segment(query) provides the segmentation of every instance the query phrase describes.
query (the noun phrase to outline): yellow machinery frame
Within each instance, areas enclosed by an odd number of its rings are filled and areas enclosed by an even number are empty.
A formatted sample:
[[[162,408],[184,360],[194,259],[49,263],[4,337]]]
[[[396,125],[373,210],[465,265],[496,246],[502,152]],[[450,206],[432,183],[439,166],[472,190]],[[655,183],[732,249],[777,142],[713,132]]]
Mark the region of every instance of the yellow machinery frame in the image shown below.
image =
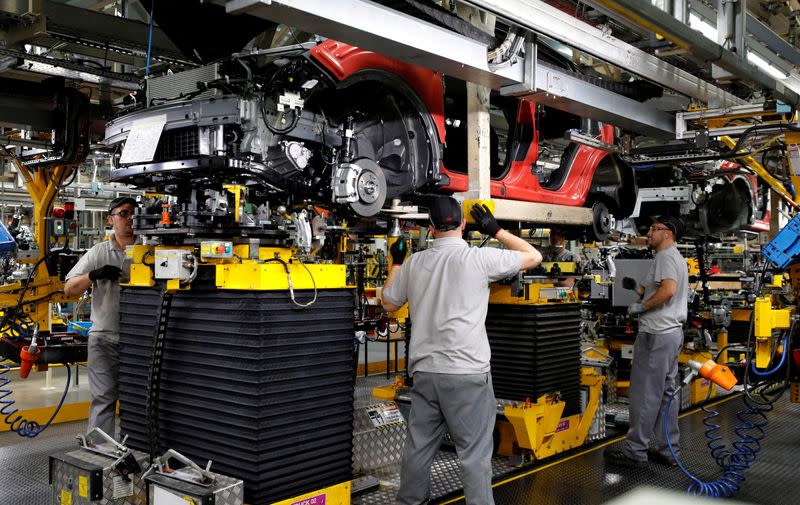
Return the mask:
[[[792,309],[772,309],[772,301],[770,297],[760,297],[756,299],[754,307],[754,328],[756,367],[761,369],[768,367],[772,357],[772,349],[771,342],[773,329],[788,329],[791,325],[791,315]]]
[[[517,446],[522,449],[530,450],[536,460],[540,460],[558,453],[583,445],[585,441],[599,405],[602,386],[605,378],[592,369],[584,368],[581,372],[581,385],[589,387],[589,398],[584,413],[561,418],[566,404],[550,395],[543,395],[534,403],[525,403],[505,407],[504,414],[513,428],[514,438]],[[501,442],[498,454],[508,456],[513,455],[513,444]]]
[[[249,246],[245,244],[238,244],[234,246],[234,258],[206,259],[201,261],[200,265],[211,265],[215,267],[215,284],[218,289],[234,290],[283,291],[290,289],[288,277],[282,264],[275,262],[265,262],[272,259],[279,259],[285,262],[291,276],[293,289],[333,289],[346,287],[346,266],[341,264],[302,264],[292,259],[292,250],[287,248],[259,247],[259,260],[247,259]],[[130,282],[126,285],[145,287],[151,287],[155,285],[153,266],[154,251],[158,250],[175,249],[195,250],[195,246],[161,246],[135,245],[126,249],[126,256],[131,259]],[[180,285],[180,280],[167,280],[167,290],[189,289]]]
[[[23,263],[36,263],[49,253],[49,239],[47,227],[45,223],[52,209],[59,190],[64,181],[71,176],[76,167],[72,165],[61,165],[47,170],[41,169],[30,172],[19,160],[13,159],[18,170],[25,180],[25,186],[32,199],[34,211],[33,220],[35,241],[39,249],[39,256],[35,259],[19,261]],[[63,296],[63,282],[56,276],[51,276],[45,262],[38,265],[22,300],[22,308],[39,327],[40,331],[49,331],[51,327],[50,312],[50,302],[60,302],[75,301],[75,298]],[[0,286],[0,305],[7,307],[15,307],[19,300],[18,291],[24,287],[21,281]]]

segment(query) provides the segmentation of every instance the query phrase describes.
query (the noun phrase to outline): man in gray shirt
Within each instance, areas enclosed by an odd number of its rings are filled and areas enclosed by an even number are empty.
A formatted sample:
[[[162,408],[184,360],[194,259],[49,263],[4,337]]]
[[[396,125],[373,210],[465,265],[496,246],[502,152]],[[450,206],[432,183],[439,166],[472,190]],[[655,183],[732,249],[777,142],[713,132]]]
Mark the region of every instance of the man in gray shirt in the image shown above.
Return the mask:
[[[382,293],[382,305],[388,311],[398,310],[407,300],[413,325],[409,348],[408,372],[413,378],[410,413],[401,471],[401,483],[397,498],[397,505],[414,505],[426,503],[430,496],[430,468],[446,430],[451,435],[463,468],[462,479],[467,505],[490,505],[494,503],[491,486],[491,459],[496,408],[490,372],[490,350],[485,326],[491,282],[510,277],[523,270],[537,266],[542,260],[540,253],[530,244],[502,229],[486,206],[474,206],[471,212],[482,232],[494,237],[509,250],[490,248],[470,248],[462,238],[466,222],[462,217],[460,204],[451,197],[437,197],[430,207],[431,231],[435,239],[431,248],[414,254],[405,262],[407,248],[403,239],[396,241],[390,251],[393,263]]]
[[[677,218],[668,216],[655,220],[647,235],[649,246],[656,251],[655,259],[647,275],[644,285],[638,285],[633,278],[623,278],[623,287],[637,291],[642,301],[633,303],[628,310],[630,315],[639,315],[639,331],[635,341],[629,393],[630,428],[620,448],[606,451],[606,461],[623,466],[638,467],[646,465],[649,459],[668,466],[675,466],[674,461],[669,451],[663,428],[663,416],[667,416],[669,440],[677,455],[679,448],[678,410],[679,402],[673,401],[669,412],[665,412],[667,400],[677,389],[678,356],[683,342],[683,325],[687,319],[688,299],[688,266],[674,244],[683,232],[683,223]],[[649,451],[651,436],[655,441],[655,450]]]
[[[581,259],[579,254],[567,249],[568,243],[562,230],[555,228],[551,228],[549,238],[550,246],[544,255],[545,257],[544,261],[553,262],[573,262],[578,263]],[[559,279],[555,282],[555,286],[572,288],[575,283],[575,277],[572,276]]]
[[[118,379],[119,305],[120,289],[119,282],[125,259],[125,248],[135,242],[132,225],[136,201],[129,197],[120,197],[110,202],[108,221],[115,232],[106,240],[88,250],[67,275],[64,291],[67,296],[80,296],[92,286],[91,322],[88,346],[88,371],[89,385],[92,397],[87,432],[98,427],[113,438],[115,431],[115,413],[118,396]]]

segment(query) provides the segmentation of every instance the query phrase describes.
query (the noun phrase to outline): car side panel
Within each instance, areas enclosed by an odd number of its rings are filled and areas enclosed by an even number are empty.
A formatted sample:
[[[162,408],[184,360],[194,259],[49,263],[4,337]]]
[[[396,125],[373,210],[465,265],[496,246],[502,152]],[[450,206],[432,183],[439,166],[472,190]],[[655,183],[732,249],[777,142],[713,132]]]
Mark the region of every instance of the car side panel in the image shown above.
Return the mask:
[[[584,205],[594,173],[600,161],[608,153],[585,146],[580,146],[565,181],[558,190],[543,189],[531,169],[538,156],[538,134],[535,127],[535,103],[527,100],[522,100],[517,119],[521,123],[534,125],[534,138],[522,160],[514,161],[502,180],[491,180],[491,197],[574,206]],[[314,47],[310,52],[311,56],[322,65],[337,79],[341,81],[361,70],[368,69],[381,69],[397,75],[419,94],[431,115],[436,126],[439,142],[445,142],[443,75],[435,72],[340,42],[330,39]],[[450,178],[450,184],[441,188],[447,191],[462,192],[468,189],[468,175],[449,171],[443,165],[441,172]],[[603,128],[602,141],[613,142],[613,127]]]
[[[532,143],[524,160],[514,162],[503,180],[491,182],[491,197],[572,206],[581,206],[585,204],[595,171],[600,162],[608,153],[588,146],[579,146],[564,183],[556,190],[544,189],[530,169],[538,156],[538,140],[535,136],[536,142]],[[468,175],[446,172],[451,178],[451,184],[444,189],[458,192],[468,190]],[[613,126],[607,125],[601,129],[601,140],[609,143],[613,143]],[[530,108],[521,107],[519,120],[525,120],[525,110],[535,110],[535,103],[524,101],[530,104]],[[531,112],[530,122],[534,117]]]
[[[310,50],[310,54],[334,76],[337,80],[341,81],[361,70],[368,69],[380,69],[391,73],[400,77],[418,94],[425,104],[436,126],[439,141],[444,142],[445,137],[443,77],[441,73],[405,63],[379,54],[329,39]]]

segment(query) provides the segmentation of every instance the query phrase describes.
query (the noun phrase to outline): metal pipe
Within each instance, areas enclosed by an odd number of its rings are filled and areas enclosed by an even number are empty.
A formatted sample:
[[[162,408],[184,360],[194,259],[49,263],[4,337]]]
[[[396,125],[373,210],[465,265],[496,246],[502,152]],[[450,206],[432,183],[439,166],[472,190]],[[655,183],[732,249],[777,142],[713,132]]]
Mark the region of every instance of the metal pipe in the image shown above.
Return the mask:
[[[794,106],[800,105],[800,95],[787,89],[778,81],[746,62],[743,55],[738,55],[727,50],[709,40],[699,32],[680,22],[665,12],[648,3],[637,0],[592,0],[588,3],[596,3],[612,10],[620,16],[663,36],[689,53],[706,62],[713,63],[741,79],[748,79],[772,91],[776,97]]]
[[[723,39],[723,43],[722,47],[725,49],[729,49],[736,46],[734,42],[736,34],[734,3],[733,1],[726,1],[723,3],[724,7],[726,24],[725,29],[725,33]]]
[[[510,23],[547,36],[665,87],[707,103],[712,107],[721,107],[744,104],[745,101],[732,94],[633,46],[613,37],[590,25],[540,0],[462,0],[469,4],[489,12]]]

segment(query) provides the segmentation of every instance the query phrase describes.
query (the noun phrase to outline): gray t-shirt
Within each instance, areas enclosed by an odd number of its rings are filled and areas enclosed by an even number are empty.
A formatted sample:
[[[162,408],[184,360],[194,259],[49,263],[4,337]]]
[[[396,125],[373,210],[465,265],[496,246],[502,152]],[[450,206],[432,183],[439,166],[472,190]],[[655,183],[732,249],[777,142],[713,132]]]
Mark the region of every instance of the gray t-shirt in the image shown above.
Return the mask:
[[[552,246],[549,251],[547,251],[547,261],[556,262],[580,262],[580,257],[578,253],[569,250],[563,247],[556,247]]]
[[[423,372],[458,374],[487,373],[490,369],[490,349],[485,327],[489,295],[489,283],[512,276],[520,270],[521,256],[520,252],[490,248],[471,248],[461,237],[435,239],[431,248],[411,255],[395,275],[393,282],[383,293],[385,300],[399,306],[408,301],[412,325],[408,373]]]
[[[680,254],[677,248],[673,246],[656,254],[655,259],[648,273],[644,283],[645,289],[643,300],[649,299],[659,287],[662,280],[671,279],[676,282],[677,290],[670,300],[661,306],[650,310],[639,316],[639,329],[644,332],[655,334],[665,333],[676,328],[682,327],[687,318],[688,302],[688,266],[685,259]]]
[[[119,307],[120,289],[119,282],[105,279],[93,281],[92,288],[91,317],[92,325],[89,335],[102,338],[110,342],[115,343],[119,341]],[[123,269],[125,260],[125,250],[117,247],[117,243],[112,236],[107,240],[97,244],[87,251],[67,275],[66,279],[89,273],[91,271],[106,265],[113,265]]]

